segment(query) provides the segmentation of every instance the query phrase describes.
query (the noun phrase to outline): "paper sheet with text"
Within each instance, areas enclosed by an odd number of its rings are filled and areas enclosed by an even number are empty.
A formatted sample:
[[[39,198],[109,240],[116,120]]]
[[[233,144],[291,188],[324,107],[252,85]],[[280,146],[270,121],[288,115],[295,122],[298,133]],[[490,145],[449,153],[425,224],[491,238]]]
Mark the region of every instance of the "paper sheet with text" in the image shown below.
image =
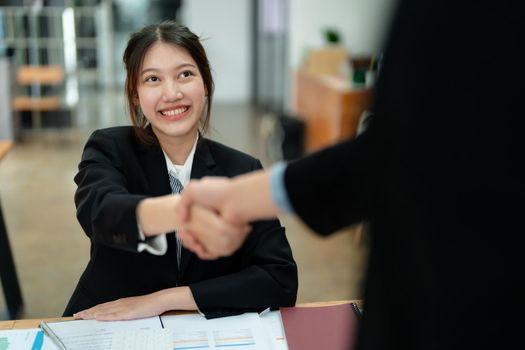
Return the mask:
[[[76,320],[72,321],[48,323],[48,325],[62,341],[68,350],[109,350],[112,348],[113,334],[125,331],[153,330],[157,330],[162,328],[159,317],[151,317],[142,319],[126,321],[113,321],[107,322],[92,320]]]

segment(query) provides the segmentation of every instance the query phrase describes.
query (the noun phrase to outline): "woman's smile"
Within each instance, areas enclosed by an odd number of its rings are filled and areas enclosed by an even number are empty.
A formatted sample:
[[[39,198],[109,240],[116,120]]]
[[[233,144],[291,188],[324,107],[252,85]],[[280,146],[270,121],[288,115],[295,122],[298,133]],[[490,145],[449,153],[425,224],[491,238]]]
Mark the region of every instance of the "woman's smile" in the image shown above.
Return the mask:
[[[163,118],[167,120],[174,121],[179,120],[187,116],[190,110],[190,106],[186,105],[177,105],[179,106],[164,108],[160,110],[159,111]]]

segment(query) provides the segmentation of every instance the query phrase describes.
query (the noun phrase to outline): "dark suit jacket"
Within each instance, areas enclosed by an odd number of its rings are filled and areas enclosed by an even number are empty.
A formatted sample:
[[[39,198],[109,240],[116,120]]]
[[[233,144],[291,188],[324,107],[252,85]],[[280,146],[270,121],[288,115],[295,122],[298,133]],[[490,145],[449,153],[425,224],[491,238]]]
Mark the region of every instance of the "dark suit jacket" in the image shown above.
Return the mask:
[[[359,137],[290,164],[285,174],[285,183],[293,206],[305,223],[323,235],[365,219],[371,223],[371,243],[366,283],[364,316],[358,349],[504,349],[511,342],[522,344],[525,286],[525,237],[522,218],[525,214],[525,122],[523,102],[525,57],[521,46],[525,37],[522,4],[518,1],[489,2],[485,1],[419,0],[402,0],[386,48],[383,67],[376,90],[374,114],[366,132]]]
[[[183,248],[181,272],[177,268],[174,233],[168,235],[168,251],[164,256],[158,256],[145,252],[137,253],[139,238],[135,209],[139,201],[146,197],[163,195],[171,193],[164,155],[159,145],[145,145],[136,139],[132,127],[117,127],[95,131],[87,141],[75,180],[78,186],[75,196],[78,220],[91,242],[91,258],[63,315],[68,315],[97,304],[129,296],[141,295],[176,286],[189,286],[200,310],[209,315],[294,305],[298,286],[297,270],[284,230],[277,220],[253,222],[253,232],[240,250],[233,256],[212,261],[204,261]],[[247,155],[210,140],[201,138],[198,143],[194,158],[191,177],[196,179],[206,176],[233,176],[262,168],[259,161]]]

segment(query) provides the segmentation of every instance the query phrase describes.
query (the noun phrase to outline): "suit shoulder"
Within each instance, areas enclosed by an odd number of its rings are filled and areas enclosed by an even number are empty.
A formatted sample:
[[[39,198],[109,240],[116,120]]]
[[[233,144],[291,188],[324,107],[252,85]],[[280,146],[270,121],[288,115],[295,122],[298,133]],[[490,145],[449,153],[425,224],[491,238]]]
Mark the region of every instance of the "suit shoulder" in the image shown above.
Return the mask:
[[[99,129],[95,130],[92,135],[104,135],[109,136],[113,138],[121,140],[122,139],[128,138],[134,135],[133,128],[132,126],[114,126],[116,127],[111,127]]]
[[[101,142],[110,142],[121,147],[139,147],[141,143],[136,136],[134,130],[133,126],[118,126],[112,127],[99,129],[95,130],[91,135],[89,139],[90,141]]]
[[[116,127],[104,128],[95,130],[88,139],[84,148],[84,153],[91,153],[89,152],[102,153],[108,155],[126,154],[131,155],[140,153],[145,146],[140,142],[136,136],[132,126],[118,126]]]
[[[248,172],[262,168],[260,161],[256,158],[248,154],[215,141],[204,139],[203,142],[205,142],[213,158],[217,163],[217,165],[225,171],[228,175],[232,176]]]
[[[213,140],[208,139],[204,139],[208,146],[210,150],[214,155],[218,155],[235,158],[238,161],[243,161],[252,163],[253,162],[258,162],[258,159],[250,155],[239,150],[235,149]]]

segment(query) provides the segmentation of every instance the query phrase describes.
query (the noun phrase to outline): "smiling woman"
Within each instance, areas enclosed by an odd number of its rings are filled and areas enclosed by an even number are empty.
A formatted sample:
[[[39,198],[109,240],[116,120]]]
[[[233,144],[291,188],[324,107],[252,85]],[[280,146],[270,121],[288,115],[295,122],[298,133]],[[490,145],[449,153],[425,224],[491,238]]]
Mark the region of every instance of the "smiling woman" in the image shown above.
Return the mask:
[[[185,27],[170,21],[148,26],[131,36],[124,54],[127,76],[125,89],[132,125],[98,130],[93,133],[86,144],[75,180],[78,186],[75,196],[78,220],[91,241],[91,258],[64,312],[65,317],[74,314],[76,318],[109,320],[138,318],[157,315],[168,310],[199,310],[209,317],[294,305],[297,292],[297,270],[284,230],[277,219],[250,223],[249,227],[238,228],[225,222],[213,211],[198,206],[191,212],[192,220],[183,227],[189,231],[204,223],[218,232],[237,232],[246,236],[250,229],[252,233],[236,255],[215,261],[205,261],[183,248],[175,231],[182,228],[178,213],[179,194],[192,178],[207,176],[231,177],[261,168],[261,163],[255,158],[203,137],[209,123],[214,86],[208,59],[198,37]]]

